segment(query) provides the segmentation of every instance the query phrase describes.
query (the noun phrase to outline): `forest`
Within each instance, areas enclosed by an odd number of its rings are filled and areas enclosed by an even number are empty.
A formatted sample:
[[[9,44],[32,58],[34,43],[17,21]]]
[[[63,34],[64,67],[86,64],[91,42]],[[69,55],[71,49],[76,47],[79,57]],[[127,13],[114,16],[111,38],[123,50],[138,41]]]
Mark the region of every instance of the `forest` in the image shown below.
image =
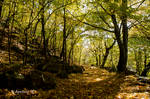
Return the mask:
[[[150,99],[150,0],[0,0],[0,99],[51,99]]]

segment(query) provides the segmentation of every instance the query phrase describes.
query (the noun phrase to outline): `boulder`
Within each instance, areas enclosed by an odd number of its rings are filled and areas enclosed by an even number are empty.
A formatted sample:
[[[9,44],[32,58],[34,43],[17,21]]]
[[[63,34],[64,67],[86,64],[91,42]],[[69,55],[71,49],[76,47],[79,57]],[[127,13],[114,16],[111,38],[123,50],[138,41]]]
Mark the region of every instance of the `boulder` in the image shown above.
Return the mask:
[[[63,64],[59,64],[51,63],[47,63],[49,64],[45,64],[42,69],[43,71],[47,71],[53,73],[59,73],[61,70],[63,66]]]
[[[25,88],[32,89],[36,89],[40,88],[45,89],[52,89],[56,87],[55,77],[53,76],[49,76],[48,73],[46,74],[43,72],[36,70],[32,71],[29,74],[25,75],[16,73],[16,72],[12,74],[6,73],[0,73],[0,79],[1,81],[0,88],[17,89],[21,89]]]
[[[55,77],[50,76],[47,74],[46,74],[43,72],[36,70],[35,70],[30,73],[30,74],[26,76],[26,80],[27,78],[28,82],[31,82],[31,86],[30,87],[35,89],[39,88],[46,89],[52,89],[56,87]]]
[[[150,78],[147,77],[139,76],[137,80],[143,83],[147,83],[150,84]]]
[[[74,66],[68,66],[67,68],[67,72],[70,73],[83,73],[83,71],[85,71],[84,67],[82,66],[72,65]]]
[[[61,78],[65,79],[63,78],[68,78],[68,74],[66,70],[63,70],[57,74],[57,77]]]

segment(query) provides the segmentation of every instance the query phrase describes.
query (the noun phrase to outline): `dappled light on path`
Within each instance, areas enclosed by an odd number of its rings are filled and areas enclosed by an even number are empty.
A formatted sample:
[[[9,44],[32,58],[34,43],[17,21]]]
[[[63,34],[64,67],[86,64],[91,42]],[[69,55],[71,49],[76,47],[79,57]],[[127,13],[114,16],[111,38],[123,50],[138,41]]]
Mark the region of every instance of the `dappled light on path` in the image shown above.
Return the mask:
[[[136,92],[137,90],[132,90],[137,87],[139,87],[136,77],[132,76],[134,75],[126,76],[123,74],[110,73],[107,71],[103,69],[95,68],[91,68],[88,66],[84,66],[85,70],[83,74],[71,74],[69,75],[69,79],[57,79],[58,82],[57,87],[55,90],[50,90],[49,92],[49,96],[46,97],[53,97],[53,99],[60,99],[58,98],[66,99],[64,98],[73,99],[142,99],[141,97],[145,97],[143,99],[149,99],[150,95],[149,94],[150,90],[144,88],[146,87],[144,85],[143,88],[146,90],[143,92]],[[145,88],[148,88],[149,85],[145,85],[148,86]],[[134,88],[132,89],[131,87],[132,87]],[[140,88],[139,90],[140,91]],[[43,94],[44,96],[44,93]]]
[[[42,98],[47,99],[45,98],[52,99],[150,99],[150,85],[138,82],[136,77],[133,75],[129,75],[127,76],[123,74],[111,73],[103,69],[97,68],[91,68],[88,66],[84,66],[85,70],[83,73],[84,74],[77,73],[79,74],[71,74],[69,75],[69,79],[62,79],[58,78],[56,79],[57,83],[57,85],[56,89],[49,90],[45,90],[45,91],[41,89],[36,90],[36,95],[38,95],[34,97]],[[7,94],[9,95],[13,95],[12,91]]]

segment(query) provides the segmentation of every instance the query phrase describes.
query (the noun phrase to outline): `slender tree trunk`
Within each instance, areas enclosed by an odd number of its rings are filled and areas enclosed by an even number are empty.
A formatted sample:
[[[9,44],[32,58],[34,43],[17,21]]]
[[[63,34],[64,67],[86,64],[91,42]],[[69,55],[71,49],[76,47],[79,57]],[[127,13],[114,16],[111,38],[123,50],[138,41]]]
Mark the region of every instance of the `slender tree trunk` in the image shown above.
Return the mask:
[[[72,47],[71,46],[68,56],[68,64],[70,64],[71,55],[72,51]]]
[[[109,50],[106,49],[106,50],[103,60],[101,67],[104,68],[107,58],[109,54]]]
[[[75,63],[74,62],[74,47],[72,50],[71,60],[71,64]]]
[[[9,60],[9,64],[11,64],[11,33],[9,33],[13,31],[10,31],[9,26],[8,24],[8,54]],[[11,8],[9,5],[9,12]],[[10,12],[9,13],[10,15]],[[7,25],[7,24],[6,23],[6,25]],[[12,25],[11,24],[11,26],[12,26]]]
[[[147,64],[147,49],[145,47],[144,52],[144,65],[146,68]]]
[[[141,71],[141,63],[142,59],[141,61],[142,57],[142,53],[140,47],[137,52],[135,49],[134,51],[136,64],[136,70],[139,75],[140,75]]]
[[[56,55],[56,50],[57,40],[56,42],[57,36],[56,37],[57,31],[57,19],[56,14],[58,13],[55,13],[55,27],[54,38],[53,43],[54,47],[53,45],[54,53],[55,57]]]
[[[81,63],[82,52],[83,48],[80,48],[79,59],[79,66]],[[85,60],[84,63],[85,65]]]
[[[10,34],[11,30],[10,32],[8,27],[8,54],[9,60],[9,64],[11,64],[11,32]]]
[[[63,45],[62,50],[61,57],[63,57],[63,60],[66,64],[67,59],[66,58],[66,13],[65,15],[66,11],[65,6],[63,10],[64,12],[64,23],[63,36]]]
[[[105,44],[106,48],[106,49],[103,60],[101,67],[104,68],[105,64],[107,60],[107,58],[111,49],[112,49],[116,41],[114,41],[112,45],[109,47],[108,48]]]
[[[111,62],[112,68],[114,66],[113,57],[113,51],[111,51]],[[112,48],[112,50],[113,50],[113,49]]]
[[[122,22],[123,27],[122,31],[123,35],[123,39],[124,53],[124,67],[126,68],[128,57],[128,33],[127,20],[127,0],[122,0],[122,6],[124,7],[123,11]]]
[[[150,61],[145,67],[141,74],[141,76],[147,76],[147,74],[150,69]]]
[[[25,47],[23,57],[23,64],[26,65],[27,64],[28,52],[28,29],[30,29],[31,25],[30,27],[31,22],[30,24],[32,17],[33,11],[31,11],[30,16],[29,22],[27,26],[24,30],[25,42]]]
[[[101,64],[101,55],[100,54],[98,55],[99,59],[99,67]]]
[[[0,19],[2,16],[2,9],[4,1],[5,0],[1,0],[0,3]]]
[[[41,29],[43,40],[43,53],[45,57],[46,60],[47,58],[47,54],[46,45],[46,41],[45,32],[45,28],[44,15],[44,1],[46,0],[42,0],[41,2],[42,8],[41,14],[41,18],[42,30]]]
[[[8,45],[9,51],[8,49],[9,55],[9,62],[11,65],[11,39],[14,25],[14,19],[15,13],[16,3],[14,3],[13,6],[13,13],[11,26],[11,30],[9,34],[10,34],[8,37]]]
[[[28,34],[25,28],[24,32],[25,36],[25,47],[23,59],[24,59],[23,62],[24,65],[28,64],[27,63],[27,57],[28,45]]]
[[[95,55],[96,61],[96,66],[98,66],[98,57],[99,56]]]
[[[72,64],[73,58],[73,51],[75,43],[74,42],[74,34],[72,33],[71,43],[71,47],[68,55],[68,62],[70,65],[70,60]]]
[[[148,50],[144,49],[144,69],[141,74],[141,76],[147,76],[147,74],[150,68],[150,61],[147,65],[147,51]]]

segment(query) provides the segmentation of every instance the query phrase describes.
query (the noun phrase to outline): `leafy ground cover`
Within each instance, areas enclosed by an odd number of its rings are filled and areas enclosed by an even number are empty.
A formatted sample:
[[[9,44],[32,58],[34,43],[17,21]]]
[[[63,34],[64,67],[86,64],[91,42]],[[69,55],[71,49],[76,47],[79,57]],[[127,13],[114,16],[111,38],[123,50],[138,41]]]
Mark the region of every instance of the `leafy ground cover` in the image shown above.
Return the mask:
[[[47,90],[38,89],[36,90],[29,90],[25,88],[19,92],[20,91],[15,90],[1,89],[0,92],[2,97],[21,97],[28,98],[54,99],[150,99],[150,85],[145,83],[142,83],[138,81],[136,76],[132,75],[129,75],[127,76],[123,74],[111,73],[103,69],[101,69],[94,67],[84,66],[85,70],[83,74],[77,73],[79,74],[71,74],[69,75],[69,79],[61,79],[56,77],[56,80],[57,84],[55,89]]]

